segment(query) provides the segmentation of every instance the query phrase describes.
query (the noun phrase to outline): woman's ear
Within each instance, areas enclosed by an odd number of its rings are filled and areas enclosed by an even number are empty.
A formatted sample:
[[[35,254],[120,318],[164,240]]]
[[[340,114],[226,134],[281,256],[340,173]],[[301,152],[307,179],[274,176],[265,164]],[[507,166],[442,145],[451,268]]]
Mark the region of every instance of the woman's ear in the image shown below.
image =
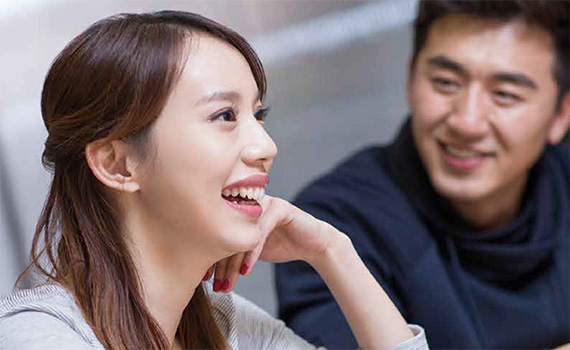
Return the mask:
[[[131,193],[137,192],[140,188],[136,174],[136,162],[135,155],[125,143],[119,140],[110,141],[105,139],[90,142],[85,148],[85,153],[88,164],[91,170],[98,180],[108,187],[122,192]]]
[[[551,144],[556,144],[561,141],[568,131],[570,124],[570,91],[564,96],[556,113],[553,120],[548,137],[548,142]]]

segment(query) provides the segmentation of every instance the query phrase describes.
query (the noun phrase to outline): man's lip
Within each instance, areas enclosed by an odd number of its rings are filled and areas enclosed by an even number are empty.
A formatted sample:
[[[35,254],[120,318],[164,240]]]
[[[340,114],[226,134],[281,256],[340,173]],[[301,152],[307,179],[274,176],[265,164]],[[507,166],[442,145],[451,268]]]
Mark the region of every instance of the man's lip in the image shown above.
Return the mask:
[[[472,152],[480,154],[482,156],[490,156],[494,155],[494,152],[479,149],[472,147],[467,146],[456,143],[447,142],[439,140],[437,142],[443,147],[449,146],[459,150]]]
[[[269,175],[265,174],[255,174],[234,182],[225,187],[224,187],[222,191],[235,188],[246,187],[265,187],[269,182]]]

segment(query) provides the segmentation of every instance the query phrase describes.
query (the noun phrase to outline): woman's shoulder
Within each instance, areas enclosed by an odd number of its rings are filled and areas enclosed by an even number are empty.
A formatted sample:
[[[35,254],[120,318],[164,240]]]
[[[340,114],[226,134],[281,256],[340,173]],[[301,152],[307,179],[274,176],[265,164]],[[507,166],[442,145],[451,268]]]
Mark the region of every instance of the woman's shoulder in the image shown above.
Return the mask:
[[[12,311],[16,310],[27,305],[31,307],[34,305],[48,305],[53,303],[57,304],[62,302],[62,300],[66,300],[71,296],[69,292],[59,284],[49,283],[32,288],[26,289],[18,289],[6,296],[0,299],[0,315],[4,316]]]
[[[309,343],[296,334],[281,320],[275,318],[266,311],[247,299],[235,293],[215,293],[211,292],[211,299],[214,310],[222,310],[230,325],[234,337],[234,342],[230,341],[230,345],[235,349],[277,349],[300,350],[316,350],[315,346]],[[422,327],[415,325],[409,325],[414,337],[402,343],[392,346],[389,350],[413,350],[428,349],[425,333]]]
[[[97,349],[102,348],[77,306],[72,295],[64,288],[57,284],[47,284],[30,289],[19,290],[9,295],[0,301],[0,348],[31,348],[90,349]]]
[[[269,322],[284,323],[281,321],[276,319],[267,312],[252,302],[236,293],[214,293],[211,289],[209,282],[205,287],[210,296],[210,299],[215,316],[218,322],[222,321],[222,328],[231,328],[234,324],[238,323],[241,325],[245,323],[252,323],[250,324]],[[223,320],[219,320],[218,318],[223,318]]]
[[[316,349],[314,347],[298,336],[286,326],[284,322],[273,317],[267,312],[252,302],[236,293],[213,293],[208,283],[205,288],[209,293],[212,306],[216,320],[220,329],[226,336],[231,347],[235,349],[289,349],[293,350],[306,349]]]

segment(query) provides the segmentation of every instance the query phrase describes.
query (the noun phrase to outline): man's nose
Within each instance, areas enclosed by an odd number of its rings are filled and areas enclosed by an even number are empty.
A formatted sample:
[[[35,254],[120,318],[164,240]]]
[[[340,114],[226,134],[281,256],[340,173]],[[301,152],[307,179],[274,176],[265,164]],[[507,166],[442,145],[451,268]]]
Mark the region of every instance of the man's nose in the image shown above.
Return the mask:
[[[447,121],[450,130],[455,136],[467,139],[475,139],[482,138],[489,130],[488,116],[489,111],[483,88],[480,86],[472,86],[457,97],[453,103],[453,110]]]

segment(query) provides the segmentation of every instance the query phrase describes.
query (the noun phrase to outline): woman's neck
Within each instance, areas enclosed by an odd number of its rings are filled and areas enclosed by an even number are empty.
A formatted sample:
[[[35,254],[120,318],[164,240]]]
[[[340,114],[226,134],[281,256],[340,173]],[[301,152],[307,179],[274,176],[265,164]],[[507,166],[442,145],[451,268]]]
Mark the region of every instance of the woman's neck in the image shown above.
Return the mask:
[[[198,241],[194,245],[189,234],[177,234],[171,230],[149,222],[148,216],[143,220],[139,219],[143,216],[132,213],[126,216],[125,229],[129,248],[142,284],[144,300],[149,311],[158,323],[172,347],[179,345],[175,340],[176,333],[184,310],[194,294],[207,270],[216,260]],[[188,241],[181,241],[182,237]]]
[[[139,257],[135,263],[141,280],[143,291],[144,300],[149,311],[158,323],[164,333],[170,344],[173,344],[178,327],[184,310],[193,296],[196,289],[201,282],[199,275],[203,276],[203,272],[195,271],[186,267],[177,269],[177,266],[166,264],[160,265],[153,259],[143,258]],[[144,250],[138,249],[141,257],[145,256]],[[181,262],[178,266],[188,265]]]

